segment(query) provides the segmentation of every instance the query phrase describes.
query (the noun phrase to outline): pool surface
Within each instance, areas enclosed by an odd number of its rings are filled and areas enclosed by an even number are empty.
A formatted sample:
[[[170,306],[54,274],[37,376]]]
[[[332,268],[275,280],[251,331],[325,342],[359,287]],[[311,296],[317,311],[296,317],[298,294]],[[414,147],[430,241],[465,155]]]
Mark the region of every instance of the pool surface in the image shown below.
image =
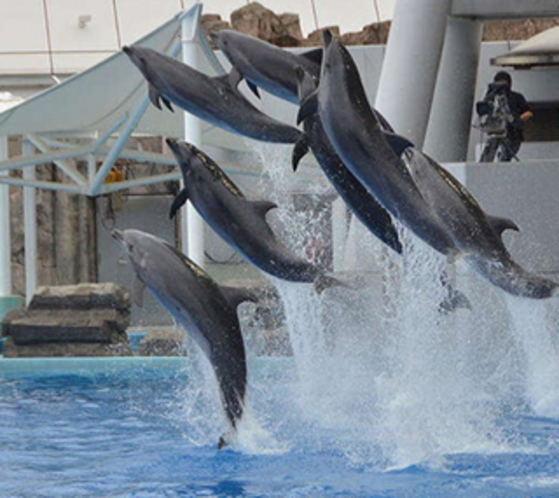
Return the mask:
[[[291,359],[252,359],[250,369],[257,373],[250,400],[250,422],[235,447],[219,451],[215,448],[221,422],[211,390],[197,385],[201,380],[189,381],[195,361],[181,358],[115,359],[12,360],[20,362],[17,369],[4,366],[0,373],[0,496],[13,497],[103,496],[118,497],[225,496],[300,497],[353,496],[416,497],[559,496],[559,421],[512,413],[500,421],[506,441],[502,451],[481,451],[442,455],[435,461],[396,468],[387,460],[385,447],[353,425],[346,428],[343,423],[321,425],[300,413],[288,399],[294,371]]]

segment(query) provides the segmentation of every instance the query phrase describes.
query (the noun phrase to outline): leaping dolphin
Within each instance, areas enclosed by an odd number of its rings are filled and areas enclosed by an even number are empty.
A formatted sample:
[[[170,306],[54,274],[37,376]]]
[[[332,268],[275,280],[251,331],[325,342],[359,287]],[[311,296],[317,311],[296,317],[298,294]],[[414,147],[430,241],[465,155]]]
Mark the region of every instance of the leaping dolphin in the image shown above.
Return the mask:
[[[258,140],[277,143],[295,143],[300,135],[300,131],[296,128],[276,120],[258,110],[240,92],[237,87],[242,77],[235,69],[226,76],[210,77],[170,57],[148,48],[124,46],[123,50],[142,73],[149,85],[149,96],[153,105],[161,110],[161,101],[172,111],[171,102],[211,124],[237,134]]]
[[[204,219],[230,246],[264,272],[281,279],[297,282],[313,282],[319,291],[331,285],[336,285],[337,281],[331,277],[326,276],[322,270],[310,262],[295,256],[278,240],[266,220],[266,213],[276,207],[275,203],[263,200],[255,201],[248,201],[235,184],[212,159],[193,145],[167,138],[167,142],[181,169],[185,187],[178,195],[172,205],[170,216],[174,215],[188,199]]]
[[[346,48],[326,30],[321,76],[317,92],[302,103],[299,114],[300,122],[317,111],[327,136],[334,149],[345,165],[377,201],[403,224],[436,250],[449,257],[454,257],[458,252],[450,237],[417,188],[399,154],[411,144],[404,139],[399,150],[398,137],[387,135],[382,129],[381,123],[369,104],[355,63]]]
[[[537,299],[549,298],[557,294],[558,284],[552,281],[528,272],[513,261],[501,238],[502,232],[507,229],[518,230],[517,226],[510,220],[487,215],[467,189],[435,161],[425,154],[413,148],[409,148],[403,153],[413,179],[424,197],[444,225],[448,227],[448,232],[465,261],[481,275],[496,286],[513,295]]]
[[[294,147],[292,159],[295,170],[300,160],[307,152],[310,147],[317,161],[335,189],[360,221],[364,224],[366,228],[385,244],[399,254],[402,254],[402,246],[396,229],[389,214],[375,199],[348,169],[341,160],[330,143],[317,113],[310,115],[303,120],[304,134]],[[468,299],[460,292],[453,288],[447,275],[444,271],[440,277],[440,281],[448,294],[440,305],[441,311],[450,311],[460,307],[472,309]],[[299,94],[301,102],[307,100],[316,90],[316,85],[312,78],[299,66],[296,71],[299,82]],[[381,117],[383,130],[391,130],[390,125]]]
[[[253,92],[259,96],[258,87],[278,97],[296,104],[299,103],[297,79],[295,69],[299,65],[317,82],[319,77],[322,54],[322,48],[314,49],[301,53],[294,53],[280,48],[257,38],[231,30],[222,30],[209,33],[212,39],[217,47],[221,49],[229,61],[242,75]]]
[[[190,335],[210,361],[218,381],[222,404],[231,429],[220,438],[218,448],[227,445],[242,416],[246,387],[247,375],[245,349],[236,310],[237,305],[246,300],[254,301],[254,297],[241,290],[218,286],[205,272],[184,255],[163,240],[152,235],[138,230],[113,230],[112,235],[120,244],[130,259],[135,275],[132,292],[135,302],[142,306],[144,290],[146,286],[153,296]]]
[[[304,133],[294,147],[292,161],[293,169],[296,170],[302,157],[311,149],[318,163],[338,193],[356,216],[376,237],[397,253],[402,253],[402,247],[395,227],[389,214],[354,176],[343,163],[330,143],[319,118],[318,114],[311,114],[303,120]],[[316,90],[316,85],[311,76],[301,67],[297,67],[296,72],[299,85],[298,91],[301,102],[307,100]]]

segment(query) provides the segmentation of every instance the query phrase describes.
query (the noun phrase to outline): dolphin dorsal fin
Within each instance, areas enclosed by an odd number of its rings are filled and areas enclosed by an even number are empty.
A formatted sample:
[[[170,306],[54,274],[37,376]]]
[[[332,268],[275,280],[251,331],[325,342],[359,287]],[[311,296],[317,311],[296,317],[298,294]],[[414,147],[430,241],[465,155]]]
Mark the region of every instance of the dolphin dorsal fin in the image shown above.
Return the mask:
[[[188,198],[188,193],[186,189],[187,188],[183,188],[175,198],[170,209],[169,218],[171,219],[175,216],[177,211],[187,202]]]
[[[132,298],[136,305],[143,308],[144,299],[145,283],[134,273],[134,277],[131,290]]]
[[[400,135],[390,132],[382,131],[384,136],[395,153],[400,157],[404,150],[410,147],[414,147],[414,144],[406,138]]]
[[[310,50],[300,54],[299,55],[319,65],[323,64],[322,63],[323,51],[322,47],[318,47],[320,48],[312,49]]]
[[[497,234],[501,236],[504,231],[508,229],[513,230],[519,232],[520,230],[518,226],[517,226],[515,222],[507,218],[486,215],[490,225]]]
[[[309,149],[308,139],[305,134],[301,134],[294,146],[292,153],[292,165],[293,171],[297,171],[298,166],[301,159],[308,153]]]
[[[220,290],[229,303],[235,308],[240,304],[246,301],[257,302],[258,300],[257,296],[254,290],[243,288],[224,286],[219,286]]]
[[[298,125],[306,119],[313,115],[317,113],[318,107],[318,89],[317,89],[306,97],[301,103],[299,111],[297,117],[297,123]]]
[[[278,207],[277,204],[271,201],[265,200],[260,200],[256,201],[253,201],[252,204],[256,212],[262,216],[264,218],[267,213],[267,212]]]

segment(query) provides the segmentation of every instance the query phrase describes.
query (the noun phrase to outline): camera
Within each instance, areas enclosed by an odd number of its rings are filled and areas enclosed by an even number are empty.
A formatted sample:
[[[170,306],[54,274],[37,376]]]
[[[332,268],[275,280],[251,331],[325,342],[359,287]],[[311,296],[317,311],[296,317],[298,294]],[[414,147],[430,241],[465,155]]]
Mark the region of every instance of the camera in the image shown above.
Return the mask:
[[[513,121],[513,117],[508,104],[507,95],[508,84],[504,82],[494,82],[489,84],[487,92],[483,100],[476,103],[476,111],[479,117],[479,128],[490,136],[505,137],[507,132],[507,125]]]

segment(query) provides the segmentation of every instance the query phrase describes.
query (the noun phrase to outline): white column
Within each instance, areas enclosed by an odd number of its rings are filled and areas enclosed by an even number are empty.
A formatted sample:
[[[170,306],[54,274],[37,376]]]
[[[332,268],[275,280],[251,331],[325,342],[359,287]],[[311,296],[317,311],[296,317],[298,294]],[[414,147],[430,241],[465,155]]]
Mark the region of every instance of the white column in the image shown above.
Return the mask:
[[[472,122],[472,111],[474,102],[477,74],[482,37],[482,22],[459,18],[449,18],[437,83],[424,148],[426,152],[440,162],[456,162],[465,161],[467,154]]]
[[[204,221],[196,211],[189,201],[187,202],[186,211],[186,216],[182,216],[181,237],[182,249],[190,259],[200,266],[204,267]],[[191,26],[192,20],[188,15],[182,22],[181,36],[182,44],[182,61],[195,69],[199,67],[197,42],[193,34],[197,31]],[[184,140],[200,148],[202,142],[201,131],[201,121],[190,113],[184,112]]]
[[[397,132],[409,138],[418,148],[422,148],[427,126],[443,46],[447,20],[453,0],[396,0],[394,16],[383,63],[375,105],[388,120]]]
[[[36,187],[24,187],[23,197],[24,205],[24,232],[25,254],[26,297],[26,304],[29,304],[37,288],[37,227],[36,204]],[[35,181],[35,166],[28,166],[23,168],[23,178],[28,181]],[[32,154],[32,146],[28,141],[23,141],[23,151],[24,155],[28,156]]]
[[[10,222],[10,210],[9,187],[8,185],[0,183],[0,298],[6,296],[10,296],[12,291],[11,262],[11,245]],[[0,138],[0,162],[8,159],[8,138],[4,136]],[[0,176],[7,176],[10,174],[6,171],[0,172]]]

